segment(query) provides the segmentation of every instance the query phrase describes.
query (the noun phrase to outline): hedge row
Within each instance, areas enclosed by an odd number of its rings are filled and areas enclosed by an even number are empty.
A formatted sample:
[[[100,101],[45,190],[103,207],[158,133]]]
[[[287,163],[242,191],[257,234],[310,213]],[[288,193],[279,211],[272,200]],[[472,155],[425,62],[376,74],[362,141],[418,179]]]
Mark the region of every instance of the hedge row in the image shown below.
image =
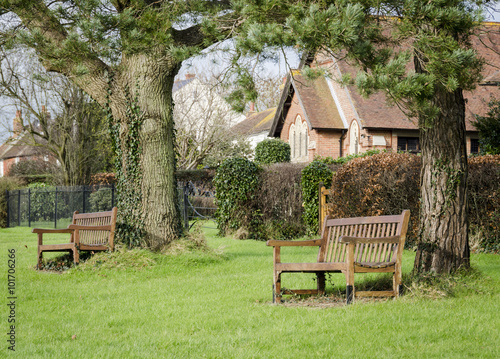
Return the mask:
[[[216,203],[218,207],[216,218],[220,234],[233,233],[237,238],[268,239],[291,239],[307,234],[318,234],[318,188],[320,181],[329,185],[333,173],[330,166],[318,160],[307,165],[303,164],[280,163],[264,166],[260,166],[246,159],[236,158],[227,160],[218,168],[214,181],[216,192]]]
[[[390,153],[382,153],[367,157],[354,159],[339,169],[333,177],[332,187],[333,193],[328,199],[332,209],[330,214],[337,218],[401,213],[402,209],[410,209],[411,216],[407,247],[415,246],[419,228],[420,190],[420,180],[421,158],[412,154]],[[499,252],[500,245],[500,156],[487,155],[469,158],[469,175],[468,186],[471,249],[476,250]]]

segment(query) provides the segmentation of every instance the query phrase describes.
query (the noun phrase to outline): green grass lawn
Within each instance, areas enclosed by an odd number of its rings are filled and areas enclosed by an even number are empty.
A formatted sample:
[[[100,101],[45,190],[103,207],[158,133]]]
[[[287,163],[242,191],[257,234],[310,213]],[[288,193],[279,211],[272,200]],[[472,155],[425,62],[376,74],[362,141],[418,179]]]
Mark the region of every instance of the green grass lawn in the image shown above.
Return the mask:
[[[395,300],[356,303],[350,306],[339,305],[327,307],[308,301],[312,306],[272,305],[272,248],[266,247],[264,242],[236,240],[216,237],[213,229],[205,230],[209,244],[217,254],[200,252],[169,256],[151,254],[139,256],[135,266],[104,269],[71,270],[62,274],[35,271],[37,237],[27,228],[0,229],[0,270],[4,279],[1,291],[2,308],[0,319],[3,336],[0,349],[0,357],[37,358],[366,358],[500,358],[500,256],[481,254],[471,256],[473,264],[481,274],[480,278],[468,279],[452,297],[434,300],[408,295]],[[7,270],[9,249],[16,250],[16,352],[8,350],[8,305]],[[284,286],[295,287],[316,285],[310,276],[284,276]],[[314,259],[315,254],[302,249],[289,257]],[[404,255],[404,269],[411,271],[413,255],[409,252]],[[343,275],[332,275],[335,288],[344,286]],[[143,267],[139,259],[155,263]],[[363,275],[358,275],[356,282],[363,282]],[[48,243],[55,242],[56,237],[50,237]]]

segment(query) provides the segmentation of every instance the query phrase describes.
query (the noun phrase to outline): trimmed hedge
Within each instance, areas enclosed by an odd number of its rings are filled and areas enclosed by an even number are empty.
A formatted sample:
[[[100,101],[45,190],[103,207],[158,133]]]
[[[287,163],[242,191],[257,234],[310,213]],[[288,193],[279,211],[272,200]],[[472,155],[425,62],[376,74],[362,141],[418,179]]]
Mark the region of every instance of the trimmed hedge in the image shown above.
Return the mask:
[[[290,162],[291,149],[289,144],[279,139],[265,139],[257,144],[255,151],[255,162],[262,164],[286,163]]]
[[[301,185],[302,171],[305,165],[303,164],[280,163],[267,166],[259,173],[261,181],[261,189],[255,198],[254,208],[259,208],[261,215],[262,223],[259,230],[259,235],[260,239],[290,239],[300,237],[306,233],[306,228],[302,218],[304,212]]]
[[[410,209],[411,215],[408,237],[406,243],[408,247],[413,247],[416,243],[419,227],[420,193],[420,179],[421,157],[405,153],[381,153],[373,156],[354,159],[340,168],[334,176],[331,188],[333,193],[328,200],[332,208],[330,214],[336,218],[378,215],[399,213],[404,209]],[[472,250],[479,251],[500,252],[500,156],[487,155],[469,158],[469,174],[468,189],[469,199],[470,241]]]
[[[253,207],[253,199],[260,189],[260,183],[259,173],[261,169],[253,162],[244,158],[231,158],[225,160],[217,170],[213,181],[216,191],[216,204],[218,208],[215,214],[217,225],[221,235],[242,228],[249,229],[248,237],[255,238],[254,231],[259,225],[259,220],[260,214],[258,209]]]

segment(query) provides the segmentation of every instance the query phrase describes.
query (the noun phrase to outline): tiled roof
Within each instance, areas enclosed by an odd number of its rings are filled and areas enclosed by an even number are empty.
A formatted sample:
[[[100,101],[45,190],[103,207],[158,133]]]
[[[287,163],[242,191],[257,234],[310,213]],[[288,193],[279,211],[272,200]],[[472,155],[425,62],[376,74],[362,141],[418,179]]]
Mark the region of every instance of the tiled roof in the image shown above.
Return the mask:
[[[325,77],[321,76],[313,80],[309,80],[298,71],[293,71],[292,84],[303,109],[307,120],[312,129],[344,129],[345,127],[342,120]]]
[[[475,118],[475,114],[480,115],[485,115],[488,111],[488,103],[493,96],[500,100],[500,88],[497,86],[485,86],[499,83],[500,53],[500,23],[487,23],[481,29],[480,37],[473,37],[473,46],[481,57],[485,60],[485,64],[483,72],[484,79],[477,87],[474,91],[465,91],[464,96],[466,99],[466,129],[469,131],[477,131],[471,123]],[[386,106],[385,95],[381,93],[374,94],[367,99],[362,97],[354,86],[348,86],[349,92],[357,112],[364,127],[375,128],[416,129],[418,128],[416,121],[410,121],[404,113],[395,106],[392,107]],[[344,61],[339,61],[338,64],[342,73],[348,73],[355,74],[356,70]]]
[[[40,155],[45,155],[49,153],[44,147],[33,146],[29,144],[29,140],[24,138],[25,134],[21,134],[16,138],[11,138],[4,144],[0,148],[0,159],[6,159],[20,157],[24,157]],[[36,142],[42,144],[43,140],[37,137]]]
[[[251,114],[244,120],[232,127],[233,132],[246,136],[269,131],[273,123],[274,115],[275,117],[276,108],[271,108],[264,111],[256,113]]]
[[[500,23],[485,23],[480,31],[479,36],[472,39],[473,46],[485,61],[483,73],[484,78],[474,91],[463,92],[466,99],[466,130],[471,131],[477,131],[470,122],[475,119],[475,115],[485,115],[488,110],[488,102],[493,98],[500,99],[500,49]],[[322,128],[339,129],[344,128],[332,97],[328,95],[327,84],[324,78],[320,78],[310,83],[302,77],[299,72],[295,72],[292,80],[287,81],[272,129],[271,135],[275,135],[281,131],[283,122],[286,115],[286,107],[285,103],[291,100],[291,90],[296,92],[312,128]],[[385,94],[378,93],[366,98],[362,97],[354,85],[347,85],[349,103],[343,103],[343,106],[353,106],[363,127],[383,129],[418,129],[417,120],[409,120],[405,114],[396,106],[387,106]],[[342,75],[349,73],[355,76],[357,69],[341,59],[337,64]],[[337,78],[339,74],[333,73],[333,79]],[[293,90],[289,87],[293,83]],[[324,63],[333,63],[328,60]]]

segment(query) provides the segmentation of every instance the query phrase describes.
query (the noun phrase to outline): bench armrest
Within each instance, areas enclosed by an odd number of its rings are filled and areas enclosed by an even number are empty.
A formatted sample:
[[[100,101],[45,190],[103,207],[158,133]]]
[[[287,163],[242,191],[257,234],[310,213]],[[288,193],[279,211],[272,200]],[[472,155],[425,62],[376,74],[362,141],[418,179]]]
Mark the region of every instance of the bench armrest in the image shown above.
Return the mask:
[[[267,246],[279,247],[284,246],[320,246],[322,241],[321,239],[318,239],[314,240],[303,240],[299,241],[281,240],[268,240],[266,243]]]
[[[380,243],[398,243],[401,241],[401,237],[399,236],[380,237],[374,238],[364,237],[344,236],[339,237],[339,242],[342,243],[352,244],[365,243],[375,244]]]
[[[51,229],[37,228],[33,228],[32,231],[32,233],[36,233],[41,234],[45,233],[49,234],[56,233],[73,233],[74,230],[72,229],[67,228],[63,229]]]
[[[89,226],[72,224],[67,227],[73,231],[74,230],[87,230],[106,231],[110,231],[111,229],[111,225],[90,226]]]

